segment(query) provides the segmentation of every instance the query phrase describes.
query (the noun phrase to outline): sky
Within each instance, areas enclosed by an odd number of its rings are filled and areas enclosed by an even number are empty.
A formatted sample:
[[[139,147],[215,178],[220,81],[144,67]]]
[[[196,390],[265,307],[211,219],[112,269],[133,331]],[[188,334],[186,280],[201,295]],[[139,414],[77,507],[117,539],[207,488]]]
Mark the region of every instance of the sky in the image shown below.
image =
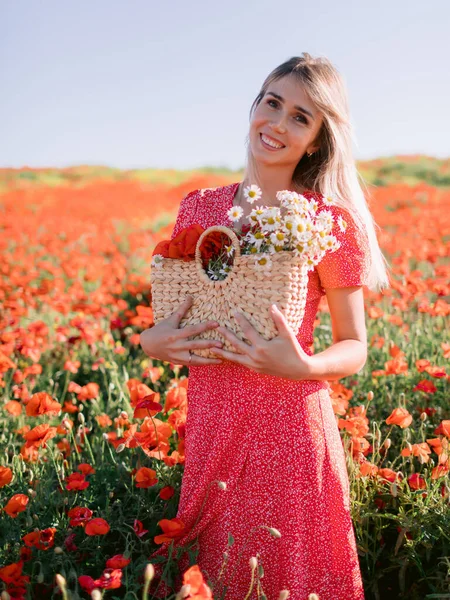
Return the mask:
[[[0,0],[0,167],[64,167],[85,164],[125,168],[166,168],[189,169],[207,166],[243,168],[250,107],[266,76],[282,62],[303,52],[326,57],[337,67],[347,85],[354,136],[354,155],[357,160],[416,153],[443,158],[449,156],[450,58],[450,3],[446,0],[400,0],[356,1],[230,0],[221,3],[208,0],[125,0]]]

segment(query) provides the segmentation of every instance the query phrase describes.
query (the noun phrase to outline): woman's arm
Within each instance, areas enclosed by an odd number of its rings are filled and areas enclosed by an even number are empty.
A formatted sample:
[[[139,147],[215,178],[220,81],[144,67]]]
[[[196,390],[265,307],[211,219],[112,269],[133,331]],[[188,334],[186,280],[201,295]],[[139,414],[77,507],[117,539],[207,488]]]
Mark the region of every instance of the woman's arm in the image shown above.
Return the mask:
[[[365,320],[363,286],[353,286],[338,288],[327,288],[326,293],[331,319],[332,327],[333,345],[325,350],[310,357],[310,372],[307,379],[330,380],[339,379],[356,373],[363,368],[367,359],[367,334]],[[298,379],[305,379],[304,374]]]

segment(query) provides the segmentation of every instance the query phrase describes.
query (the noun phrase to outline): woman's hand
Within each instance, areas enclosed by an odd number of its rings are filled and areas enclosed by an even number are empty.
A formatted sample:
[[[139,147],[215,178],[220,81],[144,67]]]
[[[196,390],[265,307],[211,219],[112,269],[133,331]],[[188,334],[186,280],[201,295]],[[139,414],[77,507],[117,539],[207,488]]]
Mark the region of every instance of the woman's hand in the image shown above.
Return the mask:
[[[230,352],[219,348],[214,348],[210,351],[228,360],[236,362],[253,369],[257,372],[295,380],[308,379],[310,372],[311,358],[302,348],[288,324],[285,317],[275,304],[271,306],[271,314],[280,335],[268,341],[264,339],[241,313],[236,312],[235,316],[246,338],[250,341],[251,345],[241,340],[228,328],[220,326],[216,329],[241,353]]]
[[[140,333],[140,344],[146,355],[167,362],[189,366],[193,366],[223,363],[222,359],[201,357],[194,354],[190,357],[189,350],[211,348],[217,347],[218,350],[223,344],[218,340],[188,340],[187,338],[201,333],[209,329],[217,327],[219,323],[212,321],[207,321],[179,329],[180,321],[192,303],[192,296],[187,296],[183,303],[168,317],[152,327]]]

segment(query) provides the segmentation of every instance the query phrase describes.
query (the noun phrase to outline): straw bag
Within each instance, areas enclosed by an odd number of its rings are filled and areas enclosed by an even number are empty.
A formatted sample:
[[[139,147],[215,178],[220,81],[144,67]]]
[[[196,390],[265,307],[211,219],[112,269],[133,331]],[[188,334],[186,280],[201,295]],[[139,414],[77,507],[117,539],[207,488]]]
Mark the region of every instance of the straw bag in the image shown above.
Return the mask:
[[[271,254],[272,270],[263,274],[255,265],[255,254],[241,254],[239,241],[234,231],[226,226],[212,226],[203,231],[197,242],[194,261],[183,261],[183,259],[164,259],[158,268],[151,268],[151,282],[153,317],[155,324],[171,315],[182,303],[188,294],[193,296],[193,302],[185,315],[180,322],[180,328],[206,321],[214,320],[233,331],[239,339],[248,342],[232,313],[236,310],[242,313],[263,338],[269,340],[278,335],[278,331],[271,315],[270,307],[274,302],[283,313],[290,327],[297,333],[303,319],[307,293],[308,275],[305,259],[294,255],[293,251],[282,251]],[[224,280],[211,280],[203,268],[200,249],[203,239],[212,232],[223,232],[230,238],[234,249],[232,269]],[[215,329],[210,329],[188,339],[215,339],[223,342],[223,349],[235,352],[240,352]],[[218,357],[211,353],[209,349],[196,349],[191,352],[202,357]]]

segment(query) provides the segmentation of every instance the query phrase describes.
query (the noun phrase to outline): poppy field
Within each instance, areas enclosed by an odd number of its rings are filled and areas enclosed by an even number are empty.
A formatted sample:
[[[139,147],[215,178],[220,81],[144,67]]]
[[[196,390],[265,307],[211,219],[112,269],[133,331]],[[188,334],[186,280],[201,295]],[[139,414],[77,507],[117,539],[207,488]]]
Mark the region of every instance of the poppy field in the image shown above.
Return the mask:
[[[65,170],[0,169],[0,246],[1,250],[0,319],[0,599],[151,599],[156,587],[149,558],[162,542],[174,540],[185,531],[176,514],[183,471],[188,378],[188,368],[148,358],[139,344],[139,333],[152,326],[150,266],[154,246],[170,237],[181,198],[194,189],[224,185],[241,180],[241,174],[224,171],[138,173],[79,167]],[[330,383],[333,408],[346,454],[351,490],[351,509],[367,600],[450,598],[450,408],[449,404],[450,312],[450,161],[434,165],[405,157],[392,162],[373,161],[364,165],[366,177],[372,182],[370,208],[381,229],[377,239],[391,266],[391,287],[379,293],[364,289],[369,350],[367,363],[359,374]],[[165,581],[184,587],[176,598],[215,599],[214,584],[197,568],[195,546],[180,549],[163,566]],[[323,297],[315,323],[314,353],[332,345],[330,315]],[[248,571],[249,589],[264,589],[263,572],[256,559],[240,567]],[[190,567],[181,573],[177,565],[185,551]],[[282,600],[290,596],[280,589]],[[311,593],[310,600],[323,600]]]

